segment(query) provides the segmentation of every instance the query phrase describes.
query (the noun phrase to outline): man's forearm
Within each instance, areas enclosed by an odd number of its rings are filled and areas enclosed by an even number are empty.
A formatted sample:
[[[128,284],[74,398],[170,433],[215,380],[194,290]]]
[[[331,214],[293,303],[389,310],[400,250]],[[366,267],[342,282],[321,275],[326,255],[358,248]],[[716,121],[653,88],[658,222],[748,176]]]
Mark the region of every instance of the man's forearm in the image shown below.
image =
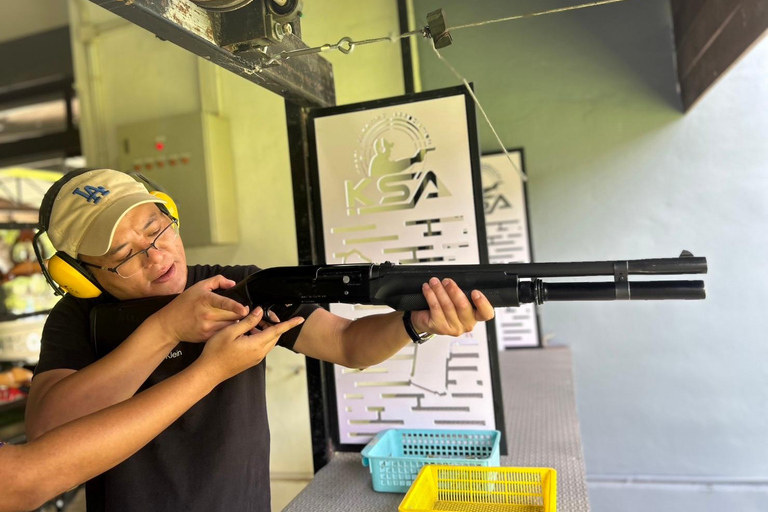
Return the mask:
[[[36,508],[47,499],[97,475],[120,463],[155,437],[218,384],[218,380],[196,362],[186,370],[154,386],[131,399],[52,430],[30,444],[19,446],[8,446],[0,449],[0,479],[11,493],[0,501],[0,512]]]
[[[55,427],[130,398],[164,359],[168,353],[178,342],[166,334],[154,317],[150,317],[125,341],[109,354],[85,368],[73,373],[50,387],[37,393],[33,384],[27,411],[27,434],[30,439],[34,439]]]
[[[412,342],[403,324],[403,313],[397,312],[388,314],[374,315],[351,321],[322,310],[316,310],[308,318],[295,343],[294,350],[314,358],[353,368],[363,368],[384,361]],[[413,331],[457,337],[472,331],[477,322],[491,320],[494,315],[493,307],[486,297],[478,290],[471,291],[471,302],[462,290],[450,279],[432,278],[421,287],[429,310],[411,311]]]
[[[395,312],[386,314],[367,316],[351,322],[342,330],[342,343],[348,359],[346,366],[354,368],[362,368],[377,364],[391,357],[404,347],[412,342],[405,330],[402,319],[403,312]]]

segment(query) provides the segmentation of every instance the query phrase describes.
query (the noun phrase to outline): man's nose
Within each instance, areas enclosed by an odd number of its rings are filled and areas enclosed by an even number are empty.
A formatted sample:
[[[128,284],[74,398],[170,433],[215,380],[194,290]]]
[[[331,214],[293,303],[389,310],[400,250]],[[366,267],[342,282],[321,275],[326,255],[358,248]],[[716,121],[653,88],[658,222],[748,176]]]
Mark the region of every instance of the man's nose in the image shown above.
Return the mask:
[[[147,255],[148,261],[152,264],[161,263],[164,258],[162,253],[164,249],[160,248],[159,249],[156,245],[152,245],[147,251]]]

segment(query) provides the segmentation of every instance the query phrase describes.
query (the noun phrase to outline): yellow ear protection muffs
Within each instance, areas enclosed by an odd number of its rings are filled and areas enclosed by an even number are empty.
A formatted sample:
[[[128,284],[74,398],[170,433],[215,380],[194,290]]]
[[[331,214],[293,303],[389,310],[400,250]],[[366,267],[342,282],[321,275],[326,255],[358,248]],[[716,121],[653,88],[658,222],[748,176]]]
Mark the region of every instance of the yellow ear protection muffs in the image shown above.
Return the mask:
[[[49,259],[47,267],[43,259],[40,248],[39,237],[48,230],[54,201],[62,187],[70,180],[86,172],[91,169],[80,169],[67,174],[53,184],[43,197],[39,212],[39,228],[33,239],[34,250],[43,273],[47,281],[57,295],[69,293],[76,297],[85,298],[91,298],[99,296],[102,292],[98,283],[89,270],[65,252],[59,251]]]
[[[148,179],[144,176],[138,173],[127,173],[137,180],[145,184],[150,194],[166,202],[165,204],[157,204],[158,208],[164,213],[173,219],[177,221],[177,226],[180,226],[180,220],[177,206],[174,200],[166,193],[162,189],[158,184]]]
[[[98,282],[88,268],[76,259],[62,251],[58,251],[49,259],[46,267],[40,248],[39,237],[48,230],[54,202],[59,192],[68,181],[86,172],[93,170],[87,168],[70,172],[54,183],[46,193],[42,201],[39,212],[39,228],[33,239],[34,250],[46,280],[53,289],[56,295],[63,295],[67,292],[78,298],[95,298],[102,294],[102,290]],[[157,204],[158,208],[167,215],[178,221],[178,210],[174,201],[165,193],[155,189],[156,185],[140,175],[131,174],[134,178],[148,186],[149,193],[165,201],[166,204]]]

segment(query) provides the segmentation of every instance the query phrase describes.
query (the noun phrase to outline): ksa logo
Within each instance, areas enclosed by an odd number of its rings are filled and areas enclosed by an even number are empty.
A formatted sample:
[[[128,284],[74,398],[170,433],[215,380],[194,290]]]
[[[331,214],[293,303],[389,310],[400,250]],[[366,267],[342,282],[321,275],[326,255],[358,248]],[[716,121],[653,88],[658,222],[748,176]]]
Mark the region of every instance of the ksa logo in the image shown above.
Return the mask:
[[[418,120],[411,115],[403,112],[384,114],[375,119],[365,127],[359,141],[359,148],[355,153],[355,163],[358,173],[365,176],[358,180],[345,180],[345,187],[347,215],[362,215],[387,211],[415,208],[422,200],[440,197],[450,197],[451,193],[439,179],[435,171],[427,168],[427,154],[434,150],[428,133]]]
[[[483,188],[483,195],[484,211],[487,216],[498,210],[512,208],[512,204],[502,192],[501,188],[504,182],[501,176],[497,170],[491,166],[486,164],[482,164],[481,169]]]

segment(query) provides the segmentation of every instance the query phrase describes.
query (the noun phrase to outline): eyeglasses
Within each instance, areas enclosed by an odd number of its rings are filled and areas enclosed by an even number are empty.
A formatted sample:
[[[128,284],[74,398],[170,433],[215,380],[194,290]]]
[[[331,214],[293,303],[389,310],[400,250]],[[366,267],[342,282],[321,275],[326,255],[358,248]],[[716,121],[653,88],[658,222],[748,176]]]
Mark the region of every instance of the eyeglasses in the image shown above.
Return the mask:
[[[87,262],[81,262],[87,266],[115,273],[123,278],[129,278],[133,276],[149,265],[149,249],[158,249],[169,250],[178,236],[178,219],[172,219],[172,222],[160,231],[148,247],[129,256],[112,268],[95,265]],[[148,257],[146,259],[138,258],[142,254]]]

